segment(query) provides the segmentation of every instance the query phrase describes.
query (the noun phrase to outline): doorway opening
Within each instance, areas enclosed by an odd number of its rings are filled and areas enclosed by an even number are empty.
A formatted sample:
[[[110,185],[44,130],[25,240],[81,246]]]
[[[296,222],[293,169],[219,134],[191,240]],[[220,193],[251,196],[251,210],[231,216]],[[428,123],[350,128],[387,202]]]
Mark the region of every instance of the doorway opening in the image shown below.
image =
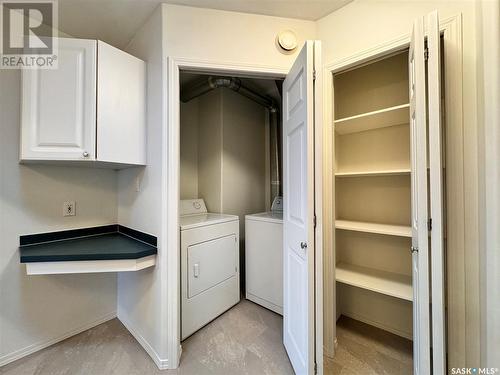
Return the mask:
[[[165,176],[167,228],[165,235],[167,251],[164,263],[169,270],[166,309],[168,316],[167,328],[172,334],[166,343],[169,355],[175,361],[172,367],[177,367],[180,360],[182,337],[187,337],[205,324],[237,303],[240,296],[240,230],[239,215],[209,212],[204,199],[180,199],[181,109],[181,74],[188,73],[236,78],[283,80],[283,127],[282,180],[283,199],[271,199],[271,177],[263,188],[269,187],[267,207],[278,209],[283,206],[283,245],[281,249],[283,262],[283,291],[283,319],[280,325],[279,344],[288,363],[298,373],[313,372],[319,357],[315,350],[321,350],[323,320],[317,317],[322,310],[322,300],[315,295],[321,291],[322,281],[321,266],[323,261],[314,248],[321,235],[322,217],[318,210],[321,194],[321,168],[315,168],[321,155],[320,121],[321,85],[316,83],[320,60],[320,42],[307,40],[297,55],[291,69],[226,65],[177,59],[169,60],[168,80],[169,120],[164,139],[168,144],[165,157],[169,161]],[[201,139],[203,147],[218,145],[215,152],[209,153],[215,161],[204,171],[219,170],[218,175],[209,186],[220,200],[232,185],[222,183],[227,180],[238,186],[239,180],[223,178],[225,164],[234,163],[224,146],[224,125],[221,130],[208,134],[214,140],[210,144]],[[229,143],[228,149],[239,156],[244,151],[249,158],[262,155],[244,150],[252,135],[248,136],[237,150]],[[186,314],[188,304],[183,304],[183,299],[199,302],[204,307],[191,314]],[[265,238],[262,229],[256,229],[257,239],[261,241]],[[249,264],[250,247],[246,242],[245,261]],[[208,232],[212,235],[211,240],[200,241]],[[205,162],[205,158],[197,157],[198,167]],[[213,255],[201,249],[210,247],[214,250]],[[200,302],[203,296],[211,296],[204,304]],[[268,221],[269,217],[259,217],[257,221]],[[243,197],[245,204],[252,194],[248,194]],[[241,99],[239,94],[230,89],[230,93]],[[244,236],[248,238],[251,231],[245,229]],[[218,293],[226,286],[228,293]],[[199,181],[205,178],[196,172]],[[219,105],[219,118],[223,111]],[[244,192],[247,187],[239,184]],[[215,218],[213,225],[206,225]],[[240,134],[232,134],[235,140]],[[230,194],[237,195],[233,188]],[[250,289],[247,282],[245,292]],[[187,254],[182,262],[182,254]],[[185,270],[183,279],[181,269]]]
[[[230,365],[236,370],[241,366],[248,352],[262,357],[254,362],[271,370],[286,373],[292,371],[282,340],[283,289],[282,150],[282,123],[281,96],[283,79],[181,70],[179,75],[180,89],[180,180],[179,184],[180,206],[180,229],[181,341],[188,354],[193,346],[200,348],[201,342],[219,340],[220,349],[231,351],[239,360]],[[258,354],[271,348],[274,353],[272,361]],[[206,345],[202,350],[201,356],[214,348]],[[226,354],[215,349],[215,356]]]
[[[410,250],[412,233],[411,226],[411,150],[409,116],[408,77],[408,50],[334,74],[335,178],[335,213],[336,301],[337,338],[340,350],[350,350],[349,334],[357,336],[360,344],[379,356],[385,356],[385,360],[380,362],[380,367],[389,372],[392,364],[409,374],[413,373],[412,354],[412,258]],[[366,364],[370,356],[366,354],[366,358],[360,358],[360,365]]]
[[[416,136],[410,113],[412,103],[409,95],[410,79],[408,66],[409,50],[405,45],[368,61],[364,60],[343,69],[332,71],[333,111],[333,191],[335,202],[333,209],[333,264],[335,268],[334,292],[336,310],[325,319],[333,319],[327,325],[335,325],[335,357],[325,356],[325,373],[337,373],[341,371],[373,371],[377,373],[413,373],[418,357],[414,358],[415,349],[425,338],[414,321],[423,317],[414,310],[420,303],[415,266],[418,250],[411,241],[415,236],[413,224],[417,205],[417,195],[423,187],[429,196],[435,187],[430,180],[424,187],[416,184]],[[445,103],[444,59],[441,59],[440,103]],[[441,147],[443,191],[446,191],[445,146],[445,141]],[[439,139],[446,139],[446,124],[442,116]],[[446,256],[446,237],[443,237],[444,260]],[[446,269],[442,268],[443,282],[446,286]],[[363,354],[354,358],[349,354],[357,351]],[[444,42],[441,37],[440,50],[443,57]],[[424,308],[432,311],[430,301]],[[443,202],[443,216],[446,211],[446,202]],[[444,327],[433,327],[437,332]],[[437,137],[436,132],[428,137]]]

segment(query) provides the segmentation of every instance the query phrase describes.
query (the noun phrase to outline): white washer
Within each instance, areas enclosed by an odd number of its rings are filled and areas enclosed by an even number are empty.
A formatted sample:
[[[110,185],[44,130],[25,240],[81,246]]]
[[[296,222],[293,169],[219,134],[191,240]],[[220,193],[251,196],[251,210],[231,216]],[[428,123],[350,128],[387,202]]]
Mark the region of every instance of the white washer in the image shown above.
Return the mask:
[[[239,261],[239,216],[212,213],[208,213],[203,198],[194,200],[183,200],[180,205],[181,269],[181,292],[182,296],[181,313],[182,317],[181,332],[182,339],[186,338],[240,301]]]
[[[246,277],[246,298],[271,310],[282,315],[283,313],[283,216],[282,211],[269,211],[245,216],[245,271]]]

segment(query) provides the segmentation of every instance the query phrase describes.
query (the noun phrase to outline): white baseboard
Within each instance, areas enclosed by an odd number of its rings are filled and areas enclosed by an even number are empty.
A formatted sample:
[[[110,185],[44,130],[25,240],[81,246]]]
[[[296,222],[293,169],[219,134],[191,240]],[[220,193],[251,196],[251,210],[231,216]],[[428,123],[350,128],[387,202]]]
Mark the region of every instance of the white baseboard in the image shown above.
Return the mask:
[[[118,318],[127,329],[137,341],[144,349],[152,359],[160,370],[164,370],[169,369],[168,364],[168,359],[161,359],[156,351],[142,335],[138,333],[138,330],[134,328],[133,324],[125,319],[124,317],[118,316]]]
[[[7,354],[0,357],[0,367],[33,353],[48,347],[59,342],[96,326],[112,319],[116,318],[116,310],[103,316],[96,320],[87,323],[77,328],[70,331],[64,333],[56,337],[41,341],[35,343],[23,348]]]
[[[413,341],[412,333],[410,332],[402,331],[373,320],[364,316],[354,313],[350,312],[342,311],[341,315],[343,315],[348,317],[376,327],[394,334],[405,338]]]
[[[283,316],[283,307],[274,304],[251,293],[250,294],[247,290],[245,298],[270,310],[278,314]]]

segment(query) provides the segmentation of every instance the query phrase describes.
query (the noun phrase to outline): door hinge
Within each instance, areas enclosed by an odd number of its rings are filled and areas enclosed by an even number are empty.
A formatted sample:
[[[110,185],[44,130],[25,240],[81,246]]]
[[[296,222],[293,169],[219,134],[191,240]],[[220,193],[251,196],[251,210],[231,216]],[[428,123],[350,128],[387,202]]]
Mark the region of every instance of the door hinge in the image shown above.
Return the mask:
[[[427,61],[429,57],[429,50],[427,46],[424,51],[424,57],[425,61]]]
[[[313,227],[316,228],[317,224],[317,219],[316,214],[314,214],[313,219]]]
[[[315,361],[314,366],[314,374],[317,374],[317,364]]]
[[[316,75],[316,70],[313,70],[313,81],[317,80],[316,79],[317,73]]]
[[[428,231],[431,231],[432,229],[432,218],[429,218],[428,223]]]

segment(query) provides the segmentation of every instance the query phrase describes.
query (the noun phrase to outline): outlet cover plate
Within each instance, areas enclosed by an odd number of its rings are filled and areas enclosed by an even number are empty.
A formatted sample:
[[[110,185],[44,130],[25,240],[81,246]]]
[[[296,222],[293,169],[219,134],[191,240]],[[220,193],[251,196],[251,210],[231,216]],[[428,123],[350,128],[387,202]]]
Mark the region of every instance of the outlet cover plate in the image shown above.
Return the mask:
[[[63,216],[75,216],[76,214],[76,206],[75,201],[68,201],[63,203]]]

